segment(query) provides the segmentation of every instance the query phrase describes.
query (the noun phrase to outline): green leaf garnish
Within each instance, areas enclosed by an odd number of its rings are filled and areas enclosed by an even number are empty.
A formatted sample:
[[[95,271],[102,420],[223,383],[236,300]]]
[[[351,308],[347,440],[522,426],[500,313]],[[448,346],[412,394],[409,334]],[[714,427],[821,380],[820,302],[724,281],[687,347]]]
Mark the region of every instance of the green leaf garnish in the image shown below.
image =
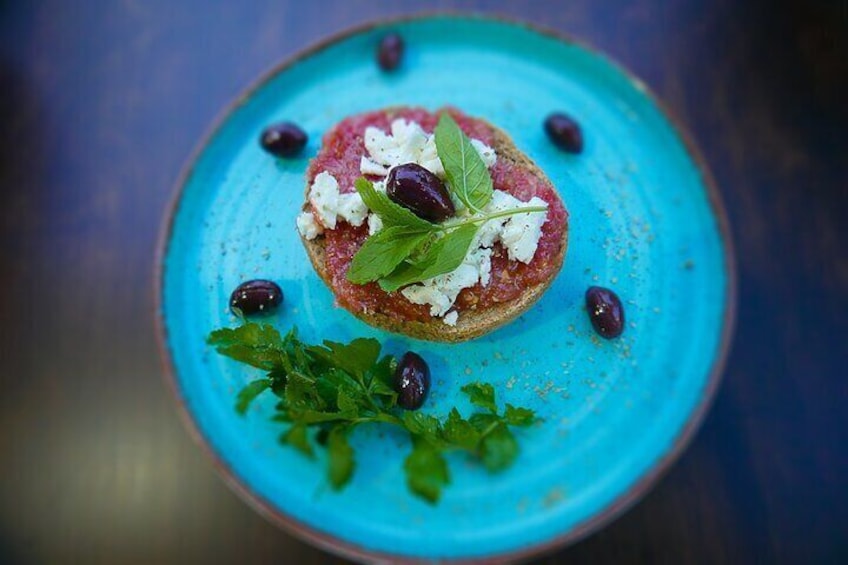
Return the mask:
[[[256,397],[270,387],[272,383],[271,379],[264,378],[262,379],[258,379],[251,382],[243,388],[242,388],[237,397],[236,406],[236,411],[243,416],[246,412],[249,406]]]
[[[447,113],[443,113],[434,131],[437,153],[443,165],[452,191],[463,204],[470,210],[474,212],[481,212],[491,199],[493,192],[493,183],[487,168],[484,162],[471,142],[452,117]]]
[[[351,283],[360,284],[377,281],[383,290],[388,292],[450,272],[459,267],[467,254],[480,227],[489,220],[521,213],[546,211],[547,207],[529,206],[504,211],[487,213],[482,211],[492,198],[493,186],[488,169],[471,142],[449,114],[443,113],[434,132],[437,152],[445,170],[450,191],[474,215],[460,220],[435,224],[416,216],[413,212],[394,202],[385,194],[376,190],[371,182],[362,177],[355,181],[355,186],[367,207],[382,220],[384,228],[368,238],[354,256],[346,276]]]
[[[425,439],[413,437],[413,449],[404,462],[404,469],[406,473],[408,486],[412,492],[420,496],[431,503],[437,502],[441,494],[441,489],[450,482],[450,478],[447,463],[441,451]]]
[[[355,464],[353,449],[349,444],[347,439],[348,427],[337,425],[330,432],[328,437],[327,448],[329,457],[328,474],[331,486],[336,489],[343,487],[350,479],[353,473]]]
[[[371,281],[378,280],[390,274],[416,249],[421,245],[428,236],[428,232],[411,231],[405,226],[389,226],[368,238],[353,259],[347,273],[348,280],[356,284],[364,284]]]
[[[317,447],[327,449],[327,480],[334,489],[345,487],[355,471],[355,454],[349,438],[359,424],[392,425],[407,431],[412,448],[404,463],[407,485],[414,494],[431,503],[438,502],[443,488],[450,482],[446,452],[461,451],[494,472],[507,468],[518,455],[518,444],[508,426],[528,426],[537,420],[533,411],[507,404],[503,413],[499,413],[493,386],[482,383],[469,383],[461,389],[473,404],[486,410],[466,418],[454,407],[444,419],[419,411],[405,411],[396,406],[397,394],[391,386],[396,363],[391,355],[381,356],[381,344],[375,339],[356,339],[347,344],[325,341],[320,345],[308,345],[299,340],[294,329],[283,337],[270,325],[247,322],[238,328],[218,330],[211,333],[207,340],[220,354],[266,371],[266,377],[251,381],[237,394],[235,410],[243,415],[255,398],[269,390],[278,399],[272,421],[288,425],[280,436],[280,442],[294,448],[309,457],[315,457]]]
[[[290,445],[299,450],[306,455],[311,457],[313,454],[312,444],[309,442],[307,425],[299,421],[298,423],[291,426],[281,435],[280,440],[283,443]]]
[[[404,263],[392,273],[379,280],[379,284],[383,290],[390,292],[410,284],[423,281],[433,277],[453,271],[461,265],[475,236],[478,229],[476,225],[465,225],[446,234],[429,246],[413,263],[408,261]]]
[[[495,403],[495,396],[494,389],[491,384],[472,383],[463,386],[461,390],[468,395],[472,404],[485,408],[493,413],[497,413],[497,407]]]

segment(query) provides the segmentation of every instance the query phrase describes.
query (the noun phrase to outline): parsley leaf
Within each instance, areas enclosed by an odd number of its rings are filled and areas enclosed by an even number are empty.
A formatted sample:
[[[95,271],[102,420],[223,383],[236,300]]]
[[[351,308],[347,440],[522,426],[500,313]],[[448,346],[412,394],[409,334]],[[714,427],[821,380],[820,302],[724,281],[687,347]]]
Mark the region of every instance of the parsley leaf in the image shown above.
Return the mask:
[[[443,113],[434,131],[437,153],[444,167],[451,191],[470,210],[474,212],[480,212],[492,198],[493,190],[493,183],[485,164],[471,141],[448,113]]]
[[[280,436],[280,441],[283,443],[289,444],[308,456],[313,456],[313,450],[308,438],[307,429],[307,425],[301,422],[292,426]]]
[[[256,397],[270,387],[272,382],[270,379],[258,379],[249,383],[244,387],[242,388],[237,397],[235,410],[241,415],[245,414],[249,406]]]
[[[283,342],[278,331],[268,324],[251,324],[243,325],[235,329],[224,328],[212,332],[207,339],[208,344],[216,347],[218,352],[237,361],[245,363],[260,369],[271,370],[280,362],[280,352],[283,347]]]
[[[489,471],[499,471],[508,467],[518,455],[518,445],[512,433],[503,422],[497,422],[491,431],[482,438],[481,443],[481,448],[482,460],[484,464]]]
[[[427,440],[415,437],[413,441],[413,449],[404,462],[404,469],[406,473],[408,486],[411,491],[422,497],[429,502],[434,503],[439,500],[441,493],[441,488],[450,482],[450,478],[447,463],[440,450],[431,444]]]
[[[469,421],[462,418],[456,408],[453,408],[449,414],[448,418],[444,426],[444,437],[448,442],[468,450],[475,450],[480,440],[480,434]]]
[[[495,403],[495,395],[493,385],[486,383],[471,383],[462,387],[461,391],[467,394],[472,404],[488,409],[491,413],[497,413],[497,407]]]
[[[431,503],[438,502],[442,490],[450,481],[447,454],[453,451],[462,452],[491,471],[498,471],[512,464],[518,454],[518,444],[508,426],[528,426],[537,420],[533,411],[507,404],[503,414],[498,413],[494,388],[485,383],[470,383],[462,388],[473,404],[486,409],[465,419],[455,407],[443,419],[418,411],[405,411],[396,406],[397,394],[391,385],[397,363],[392,355],[380,356],[382,345],[375,339],[356,339],[346,344],[326,340],[320,345],[309,345],[299,341],[295,329],[283,337],[271,326],[245,322],[240,328],[212,331],[208,340],[220,353],[266,371],[266,377],[250,381],[237,395],[235,409],[243,415],[252,401],[268,390],[278,399],[272,421],[287,425],[278,441],[314,458],[316,446],[326,450],[327,479],[334,489],[340,489],[349,482],[355,470],[355,454],[348,437],[359,424],[392,425],[407,431],[411,444],[411,451],[404,461],[407,484],[412,493]]]
[[[535,414],[533,411],[526,408],[516,407],[510,404],[506,404],[506,408],[504,418],[507,424],[514,426],[526,427],[531,425],[536,421]]]
[[[327,443],[327,447],[329,459],[328,477],[333,488],[338,489],[345,485],[350,479],[353,473],[355,465],[353,449],[348,442],[347,436],[348,430],[347,426],[337,425],[331,429],[328,436]]]

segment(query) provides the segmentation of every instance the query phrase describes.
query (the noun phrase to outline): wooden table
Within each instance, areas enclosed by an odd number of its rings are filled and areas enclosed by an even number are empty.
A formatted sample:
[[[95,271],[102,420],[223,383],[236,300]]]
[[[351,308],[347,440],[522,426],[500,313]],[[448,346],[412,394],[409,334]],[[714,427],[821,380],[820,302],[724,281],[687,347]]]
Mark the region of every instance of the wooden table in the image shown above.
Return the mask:
[[[408,1],[320,2],[265,0],[255,2],[157,1],[88,2],[47,0],[0,3],[0,121],[2,125],[0,231],[0,336],[0,560],[4,563],[326,563],[339,561],[282,533],[248,508],[227,489],[183,428],[162,381],[152,322],[153,250],[161,217],[180,167],[212,118],[265,68],[320,38],[370,18],[414,12],[422,4]],[[715,173],[729,211],[738,251],[740,282],[738,328],[724,383],[705,425],[681,460],[642,502],[606,529],[542,562],[605,563],[822,563],[848,559],[848,219],[848,5],[844,2],[590,2],[503,2],[440,2],[441,8],[480,9],[485,7],[567,31],[605,50],[647,81],[693,131]]]

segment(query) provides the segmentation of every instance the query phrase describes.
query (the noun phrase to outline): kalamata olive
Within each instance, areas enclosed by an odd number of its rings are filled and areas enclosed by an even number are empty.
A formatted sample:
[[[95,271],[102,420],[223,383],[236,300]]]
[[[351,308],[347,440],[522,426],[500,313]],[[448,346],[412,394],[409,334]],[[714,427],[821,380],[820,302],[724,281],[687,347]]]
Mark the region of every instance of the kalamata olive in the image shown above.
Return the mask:
[[[386,193],[391,200],[408,209],[423,219],[433,222],[440,222],[454,215],[455,208],[446,188],[442,181],[434,174],[420,165],[412,163],[395,166],[389,173],[386,184]]]
[[[402,37],[396,33],[390,33],[383,37],[378,45],[377,56],[378,65],[385,71],[391,71],[398,67],[402,58],[404,49],[404,43]]]
[[[592,286],[585,293],[586,306],[591,323],[598,334],[605,338],[610,339],[617,337],[623,332],[625,320],[623,308],[619,297],[611,290],[602,287]]]
[[[289,122],[282,122],[267,127],[262,133],[260,139],[260,143],[265,150],[274,155],[280,157],[292,157],[296,155],[303,149],[306,144],[308,139],[307,135],[300,127],[293,123]]]
[[[283,292],[276,283],[266,280],[251,280],[240,284],[232,293],[230,297],[230,308],[233,313],[239,316],[245,316],[257,314],[270,314],[283,302]]]
[[[428,394],[430,385],[430,372],[427,363],[417,354],[413,352],[407,352],[402,357],[397,366],[394,377],[394,387],[398,395],[398,406],[408,410],[416,410],[422,406]]]
[[[556,146],[565,151],[573,153],[580,153],[583,148],[583,138],[580,126],[574,119],[567,115],[562,113],[553,113],[547,117],[544,123],[544,129],[551,140]]]

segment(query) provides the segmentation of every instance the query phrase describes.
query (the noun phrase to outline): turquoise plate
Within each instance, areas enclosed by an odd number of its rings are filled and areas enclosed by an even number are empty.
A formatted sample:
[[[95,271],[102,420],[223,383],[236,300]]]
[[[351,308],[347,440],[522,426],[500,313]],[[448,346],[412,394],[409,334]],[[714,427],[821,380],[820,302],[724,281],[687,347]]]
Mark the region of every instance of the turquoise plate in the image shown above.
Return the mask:
[[[396,21],[353,30],[315,47],[274,69],[241,97],[203,143],[178,184],[160,247],[157,314],[171,385],[196,437],[208,450],[230,485],[267,517],[322,547],[359,559],[486,560],[527,557],[583,536],[625,509],[647,490],[691,438],[716,389],[732,326],[734,298],[733,262],[724,212],[709,175],[695,151],[640,81],[597,53],[566,38],[521,24],[473,17],[440,16]],[[434,109],[447,103],[498,125],[543,169],[558,188],[570,212],[570,242],[564,268],[543,298],[515,322],[482,338],[458,346],[427,343],[378,331],[333,305],[333,296],[313,271],[293,225],[303,197],[305,169],[324,132],[347,115],[393,105],[419,105]],[[275,400],[265,395],[243,419],[233,409],[235,392],[258,374],[216,354],[203,342],[210,329],[237,324],[226,305],[230,291],[243,280],[263,277],[278,281],[286,296],[283,309],[269,321],[284,331],[295,324],[307,342],[377,336],[393,354],[415,349],[430,362],[435,382],[425,411],[442,416],[454,404],[467,414],[470,407],[458,389],[471,378],[494,383],[500,401],[532,407],[546,422],[518,434],[522,452],[512,468],[493,476],[457,455],[449,460],[453,481],[435,507],[408,493],[401,464],[409,448],[402,434],[366,425],[353,434],[358,466],[349,487],[336,493],[326,484],[323,459],[311,460],[276,442],[282,428],[269,420]],[[612,287],[623,299],[628,323],[622,338],[606,342],[594,334],[584,308],[584,292],[591,284]],[[258,147],[257,136],[266,125],[284,119],[299,123],[311,137],[301,159],[275,160]],[[559,109],[578,117],[587,140],[582,155],[567,155],[553,147],[541,128],[547,114]],[[375,43],[390,29],[406,37],[407,51],[399,73],[381,74],[374,61]]]

